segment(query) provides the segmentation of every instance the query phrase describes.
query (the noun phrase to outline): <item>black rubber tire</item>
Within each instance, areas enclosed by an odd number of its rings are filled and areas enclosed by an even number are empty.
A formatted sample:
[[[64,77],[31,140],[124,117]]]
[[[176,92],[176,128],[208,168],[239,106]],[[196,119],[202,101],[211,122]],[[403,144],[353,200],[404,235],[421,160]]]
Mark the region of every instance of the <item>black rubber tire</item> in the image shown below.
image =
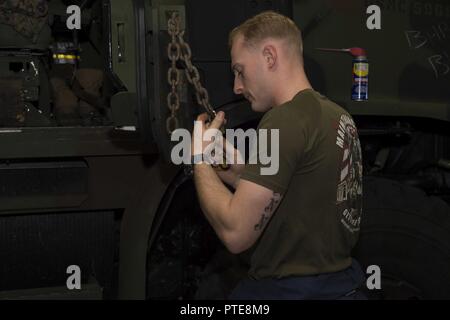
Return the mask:
[[[394,299],[450,299],[450,206],[439,198],[428,196],[420,190],[392,180],[365,176],[363,188],[363,211],[360,237],[353,254],[366,271],[368,265],[379,265],[382,274],[381,290],[368,290],[369,298]]]

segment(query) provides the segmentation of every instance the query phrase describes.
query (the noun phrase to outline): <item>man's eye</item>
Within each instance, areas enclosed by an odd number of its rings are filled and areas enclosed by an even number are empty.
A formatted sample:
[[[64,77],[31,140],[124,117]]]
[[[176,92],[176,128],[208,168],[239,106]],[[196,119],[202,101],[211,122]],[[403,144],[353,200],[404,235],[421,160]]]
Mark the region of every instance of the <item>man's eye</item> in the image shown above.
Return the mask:
[[[240,78],[243,78],[243,72],[239,70],[236,70],[235,68],[234,73],[235,78],[236,76]]]

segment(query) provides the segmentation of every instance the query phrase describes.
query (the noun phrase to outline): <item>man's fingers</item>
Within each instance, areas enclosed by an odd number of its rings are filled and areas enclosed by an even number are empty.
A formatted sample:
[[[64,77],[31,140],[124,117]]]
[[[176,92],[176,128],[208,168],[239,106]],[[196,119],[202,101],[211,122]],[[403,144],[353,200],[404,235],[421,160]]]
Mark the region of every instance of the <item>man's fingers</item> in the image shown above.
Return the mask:
[[[210,122],[206,122],[206,128],[209,129],[211,124]],[[226,125],[227,121],[227,119],[224,119],[223,124],[224,125]]]
[[[216,129],[220,129],[225,120],[225,115],[223,111],[219,111],[216,116],[211,123],[209,127],[210,128]]]
[[[213,128],[220,128],[221,125],[226,123],[225,115],[223,111],[219,111],[216,116],[213,120],[212,123],[214,123],[215,127],[214,125]],[[205,112],[198,115],[196,120],[198,121],[207,122],[209,119],[209,117],[208,113]],[[218,127],[215,126],[219,125],[218,126]]]
[[[199,121],[206,122],[208,119],[209,118],[207,113],[205,113],[207,112],[203,113],[199,115],[198,114],[197,121]]]

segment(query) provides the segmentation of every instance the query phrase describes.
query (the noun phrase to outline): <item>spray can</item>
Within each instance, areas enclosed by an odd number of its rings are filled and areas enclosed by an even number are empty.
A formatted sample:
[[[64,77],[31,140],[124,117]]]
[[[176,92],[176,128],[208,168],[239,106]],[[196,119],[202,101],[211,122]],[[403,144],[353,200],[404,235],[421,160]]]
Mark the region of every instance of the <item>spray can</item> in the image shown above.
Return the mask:
[[[364,101],[368,100],[368,83],[369,65],[366,55],[360,55],[353,58],[353,66],[352,70],[353,78],[351,93],[351,99],[355,101]]]
[[[364,101],[368,100],[368,83],[369,65],[366,53],[364,49],[357,47],[344,49],[326,48],[316,48],[323,51],[342,52],[350,53],[353,57],[352,68],[352,78],[351,99],[355,101]]]

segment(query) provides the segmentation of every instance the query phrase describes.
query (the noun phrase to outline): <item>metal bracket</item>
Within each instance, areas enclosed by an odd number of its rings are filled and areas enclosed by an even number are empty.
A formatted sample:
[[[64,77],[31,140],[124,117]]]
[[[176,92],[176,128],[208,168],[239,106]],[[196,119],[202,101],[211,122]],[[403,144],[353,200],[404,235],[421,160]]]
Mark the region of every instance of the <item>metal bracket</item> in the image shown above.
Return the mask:
[[[159,9],[159,29],[161,30],[165,30],[169,29],[167,27],[168,21],[174,11],[179,13],[180,19],[180,27],[181,31],[186,29],[186,24],[185,7],[180,5],[168,5],[166,6],[160,6]]]

